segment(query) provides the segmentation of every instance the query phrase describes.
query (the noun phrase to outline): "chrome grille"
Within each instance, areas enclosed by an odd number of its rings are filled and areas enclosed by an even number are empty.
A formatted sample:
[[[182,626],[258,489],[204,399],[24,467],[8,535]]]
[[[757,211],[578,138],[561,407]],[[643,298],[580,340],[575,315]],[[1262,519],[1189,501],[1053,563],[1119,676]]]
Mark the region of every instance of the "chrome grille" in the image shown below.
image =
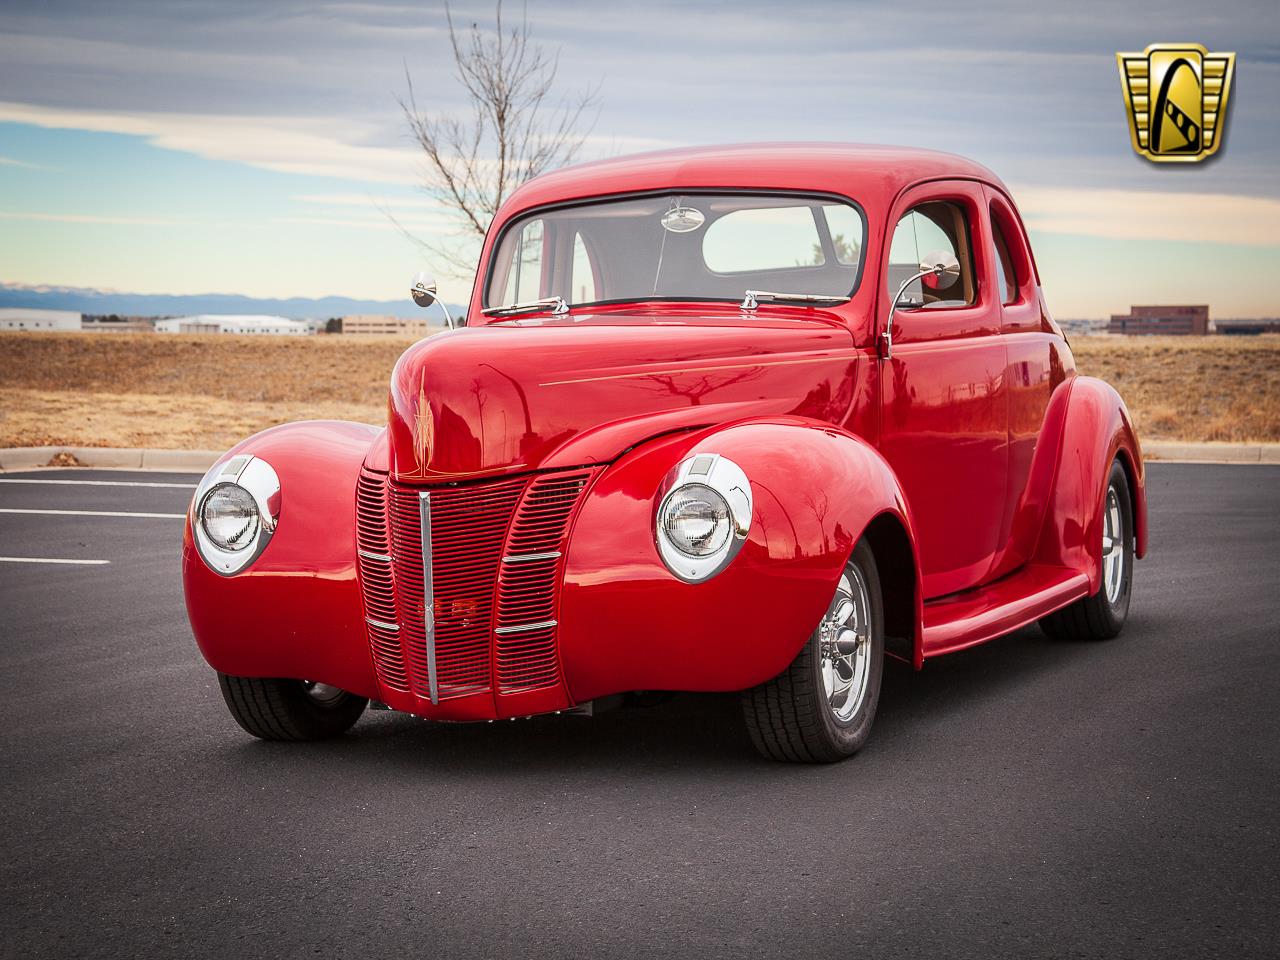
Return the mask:
[[[556,617],[564,549],[573,512],[594,471],[582,470],[459,485],[424,488],[401,486],[378,474],[363,472],[357,488],[359,566],[370,642],[378,679],[390,690],[438,700],[491,692],[505,695],[557,686],[561,679],[556,642]],[[423,557],[423,526],[429,533],[429,556]],[[424,605],[431,596],[431,617]]]

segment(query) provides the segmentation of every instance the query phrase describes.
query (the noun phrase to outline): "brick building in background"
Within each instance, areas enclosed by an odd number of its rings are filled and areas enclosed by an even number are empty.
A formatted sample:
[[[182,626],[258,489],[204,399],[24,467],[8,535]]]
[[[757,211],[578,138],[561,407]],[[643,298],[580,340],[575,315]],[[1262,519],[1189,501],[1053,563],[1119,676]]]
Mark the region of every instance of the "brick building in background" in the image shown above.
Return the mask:
[[[1170,305],[1166,306],[1132,306],[1129,315],[1112,314],[1107,331],[1112,334],[1147,335],[1205,335],[1209,333],[1209,305]]]
[[[392,316],[376,315],[350,315],[340,319],[339,332],[345,334],[372,334],[408,337],[425,337],[429,331],[426,318],[403,319]]]

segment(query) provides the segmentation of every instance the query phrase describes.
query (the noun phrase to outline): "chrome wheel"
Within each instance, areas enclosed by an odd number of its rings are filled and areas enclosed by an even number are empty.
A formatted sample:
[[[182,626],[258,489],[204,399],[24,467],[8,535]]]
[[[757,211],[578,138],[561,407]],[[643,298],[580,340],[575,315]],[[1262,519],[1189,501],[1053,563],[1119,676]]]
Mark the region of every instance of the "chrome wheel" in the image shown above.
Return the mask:
[[[849,566],[843,573],[830,606],[819,626],[820,669],[828,708],[838,721],[847,722],[855,716],[866,698],[871,661],[870,622],[871,604],[865,583],[856,566]]]
[[[331,706],[342,698],[345,692],[340,688],[326,684],[305,680],[301,682],[309,698],[322,706]]]
[[[873,724],[880,693],[885,652],[883,595],[875,554],[866,538],[858,542],[833,588],[831,599],[814,629],[787,668],[773,678],[741,693],[744,718],[754,746],[768,758],[793,762],[834,762],[853,755],[865,744]]]
[[[1119,498],[1115,487],[1111,485],[1108,489],[1105,507],[1102,546],[1103,581],[1107,602],[1114,605],[1120,596],[1124,580],[1126,557],[1126,549],[1123,520]]]

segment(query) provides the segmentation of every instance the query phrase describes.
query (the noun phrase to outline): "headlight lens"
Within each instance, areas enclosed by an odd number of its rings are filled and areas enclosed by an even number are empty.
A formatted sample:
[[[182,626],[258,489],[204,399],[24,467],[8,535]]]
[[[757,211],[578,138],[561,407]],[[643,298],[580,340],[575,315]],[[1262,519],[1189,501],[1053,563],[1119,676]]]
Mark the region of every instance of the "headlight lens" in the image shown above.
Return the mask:
[[[261,520],[257,505],[249,491],[235,483],[223,483],[213,488],[205,497],[202,503],[200,521],[206,535],[219,548],[233,552],[245,549],[255,541]]]
[[[278,475],[268,462],[251,454],[238,454],[215,464],[201,481],[194,497],[191,512],[191,534],[198,554],[208,568],[220,576],[235,576],[255,562],[269,544],[278,526],[281,509],[281,485]]]
[[[729,504],[720,493],[703,484],[688,484],[677,489],[666,500],[660,520],[663,532],[671,544],[682,553],[691,557],[705,557],[720,551],[728,541],[732,530],[732,522]]]

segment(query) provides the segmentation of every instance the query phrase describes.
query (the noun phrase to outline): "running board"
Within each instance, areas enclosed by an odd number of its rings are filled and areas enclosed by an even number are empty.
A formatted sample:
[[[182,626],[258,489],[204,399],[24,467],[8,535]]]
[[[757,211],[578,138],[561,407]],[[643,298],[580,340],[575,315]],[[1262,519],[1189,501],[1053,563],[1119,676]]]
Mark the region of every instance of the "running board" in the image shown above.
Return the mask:
[[[923,656],[927,658],[964,649],[1011,632],[1088,595],[1088,578],[1084,573],[1061,567],[1031,563],[1010,576],[980,588],[926,602],[923,611]]]

